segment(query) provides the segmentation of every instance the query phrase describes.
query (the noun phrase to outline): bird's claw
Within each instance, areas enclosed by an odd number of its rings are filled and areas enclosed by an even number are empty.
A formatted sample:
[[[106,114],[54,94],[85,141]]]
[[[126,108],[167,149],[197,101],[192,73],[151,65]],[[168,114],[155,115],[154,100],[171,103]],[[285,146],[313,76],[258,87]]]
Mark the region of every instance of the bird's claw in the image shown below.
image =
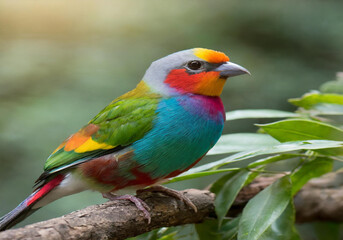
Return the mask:
[[[142,189],[137,190],[136,193],[139,194],[145,192],[160,192],[178,199],[182,201],[188,206],[194,210],[194,212],[197,212],[197,208],[191,200],[178,191],[171,189],[165,187],[160,185],[155,185],[157,186],[152,186],[148,188]]]
[[[141,199],[129,194],[118,196],[114,194],[110,193],[102,193],[103,197],[113,201],[114,200],[129,200],[134,203],[137,208],[143,212],[145,218],[148,220],[148,224],[152,223],[151,222],[151,216],[149,212],[151,210],[149,206]]]

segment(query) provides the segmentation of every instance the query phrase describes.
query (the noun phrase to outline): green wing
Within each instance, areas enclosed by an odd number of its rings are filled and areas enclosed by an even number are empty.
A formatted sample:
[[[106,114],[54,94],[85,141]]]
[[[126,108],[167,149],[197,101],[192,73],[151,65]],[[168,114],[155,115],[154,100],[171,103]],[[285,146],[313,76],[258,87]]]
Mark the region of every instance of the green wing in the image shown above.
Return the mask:
[[[123,148],[142,138],[153,126],[153,122],[156,117],[156,111],[159,100],[159,97],[155,95],[135,96],[131,92],[114,101],[104,109],[85,126],[67,139],[50,155],[45,164],[44,170],[49,175],[93,158],[105,155],[111,152],[114,152]],[[126,95],[130,98],[125,98]]]

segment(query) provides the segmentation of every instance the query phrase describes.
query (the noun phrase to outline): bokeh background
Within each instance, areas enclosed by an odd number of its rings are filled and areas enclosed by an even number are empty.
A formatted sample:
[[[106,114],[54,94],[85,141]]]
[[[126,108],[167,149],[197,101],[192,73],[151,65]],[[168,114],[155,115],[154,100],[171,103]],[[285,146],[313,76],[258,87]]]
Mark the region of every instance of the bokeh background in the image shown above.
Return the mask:
[[[55,0],[22,1],[0,0],[0,194],[0,216],[13,208],[32,191],[32,184],[41,173],[44,161],[59,143],[82,126],[114,98],[135,87],[152,61],[176,51],[196,47],[203,47],[219,50],[228,54],[232,61],[249,69],[253,76],[241,76],[229,80],[223,92],[223,100],[226,110],[256,108],[268,108],[294,111],[293,107],[286,102],[288,98],[300,96],[311,89],[317,89],[322,83],[334,79],[336,72],[343,70],[343,1],[304,0],[216,1],[211,0],[191,1],[160,1],[156,0],[138,1],[129,0],[115,1],[59,1]],[[92,204],[105,202],[99,193],[85,192],[80,194],[62,199],[37,212],[18,226],[55,217]],[[225,128],[225,133],[253,131],[255,121],[232,121]],[[188,187],[205,187],[208,181],[184,182],[174,187],[180,189]]]

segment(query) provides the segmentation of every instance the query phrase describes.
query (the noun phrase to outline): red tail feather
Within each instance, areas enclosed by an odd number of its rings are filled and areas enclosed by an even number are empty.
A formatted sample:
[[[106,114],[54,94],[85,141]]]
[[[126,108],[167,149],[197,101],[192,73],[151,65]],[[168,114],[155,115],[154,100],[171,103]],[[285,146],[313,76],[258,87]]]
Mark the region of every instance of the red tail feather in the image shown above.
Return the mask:
[[[31,199],[26,199],[28,200],[27,205],[29,206],[36,202],[36,201],[40,199],[57,186],[61,183],[64,178],[64,176],[62,175],[58,175],[50,181],[44,185],[33,195]]]

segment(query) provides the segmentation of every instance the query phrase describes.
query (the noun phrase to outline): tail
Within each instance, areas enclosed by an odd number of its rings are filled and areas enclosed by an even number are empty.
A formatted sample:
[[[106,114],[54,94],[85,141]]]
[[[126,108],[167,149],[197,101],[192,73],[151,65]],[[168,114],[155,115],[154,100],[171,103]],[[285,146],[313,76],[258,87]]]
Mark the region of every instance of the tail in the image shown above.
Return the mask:
[[[54,178],[44,184],[35,191],[14,209],[0,219],[0,231],[3,231],[15,225],[20,222],[40,208],[44,206],[53,201],[65,196],[76,193],[86,190],[84,183],[74,177],[70,173],[65,175],[61,174],[54,176]]]
[[[58,175],[50,181],[45,184],[34,192],[22,202],[14,209],[10,212],[1,218],[0,219],[0,231],[6,230],[7,229],[15,225],[23,220],[41,207],[34,207],[34,205],[51,191],[56,187],[63,181],[64,177],[63,175]]]
[[[0,218],[0,231],[3,231],[9,228],[10,228],[23,220],[37,210],[39,209],[32,209],[32,206],[28,205],[27,204],[28,201],[33,197],[35,193],[33,193],[26,199],[22,202],[14,209],[10,212],[4,216]]]

